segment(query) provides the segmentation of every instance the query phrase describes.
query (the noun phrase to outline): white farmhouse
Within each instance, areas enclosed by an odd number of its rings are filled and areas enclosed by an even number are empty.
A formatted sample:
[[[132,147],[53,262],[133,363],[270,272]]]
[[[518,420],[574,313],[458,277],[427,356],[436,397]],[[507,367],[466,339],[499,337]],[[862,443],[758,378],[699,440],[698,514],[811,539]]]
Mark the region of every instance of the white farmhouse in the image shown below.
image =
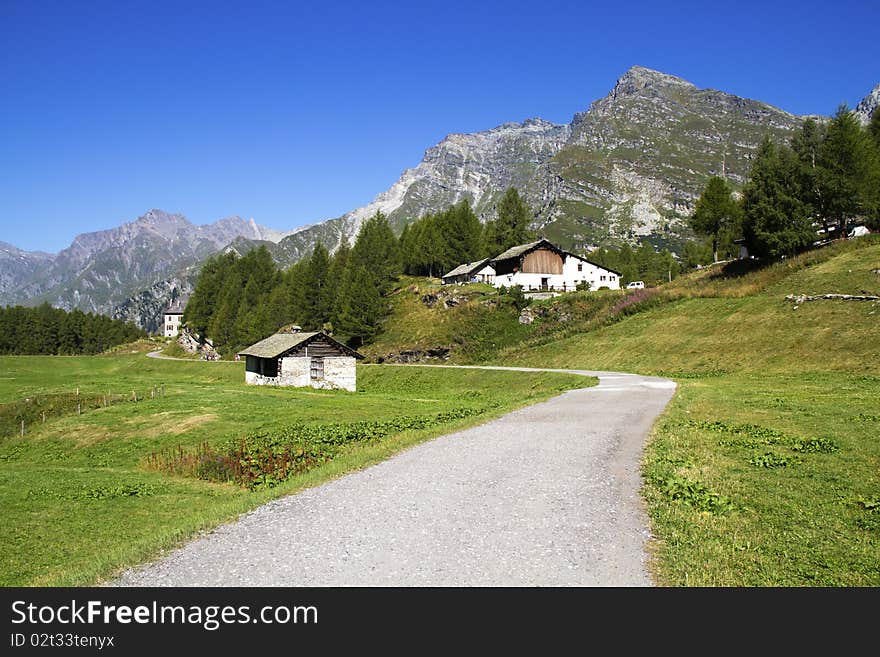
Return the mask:
[[[163,311],[163,323],[162,330],[164,337],[174,337],[178,335],[180,329],[182,317],[187,300],[179,298],[170,302],[168,307]]]
[[[544,238],[535,242],[516,246],[491,259],[490,263],[495,270],[494,287],[509,287],[519,285],[525,290],[560,291],[574,291],[579,283],[588,282],[590,290],[595,290],[605,287],[612,289],[620,289],[620,273],[600,266],[582,257],[561,249]]]

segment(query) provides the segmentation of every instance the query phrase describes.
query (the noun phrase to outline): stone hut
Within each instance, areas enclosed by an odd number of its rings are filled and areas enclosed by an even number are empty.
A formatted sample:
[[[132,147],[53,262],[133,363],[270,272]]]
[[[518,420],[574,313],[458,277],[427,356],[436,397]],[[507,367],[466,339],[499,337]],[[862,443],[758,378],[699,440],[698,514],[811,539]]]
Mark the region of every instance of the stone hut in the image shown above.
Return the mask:
[[[356,391],[356,360],[364,358],[361,354],[322,332],[295,332],[277,333],[239,352],[246,360],[245,382],[249,384],[303,387]]]

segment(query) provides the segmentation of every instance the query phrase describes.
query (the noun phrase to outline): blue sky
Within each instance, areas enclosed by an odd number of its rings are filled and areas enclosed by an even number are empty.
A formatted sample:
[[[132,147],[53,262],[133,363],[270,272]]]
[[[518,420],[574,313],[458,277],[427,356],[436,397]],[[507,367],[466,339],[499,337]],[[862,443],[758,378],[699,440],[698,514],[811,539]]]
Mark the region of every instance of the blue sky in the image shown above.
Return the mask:
[[[717,3],[503,2],[379,2],[323,3],[277,2],[73,2],[0,0],[0,239],[29,250],[60,251],[77,233],[114,227],[155,207],[204,223],[235,214],[281,230],[340,215],[371,200],[448,133],[477,131],[535,116],[562,123],[607,93],[626,68],[638,64],[683,77],[695,84],[769,102],[791,112],[831,114],[842,101],[853,106],[880,81],[880,2]]]

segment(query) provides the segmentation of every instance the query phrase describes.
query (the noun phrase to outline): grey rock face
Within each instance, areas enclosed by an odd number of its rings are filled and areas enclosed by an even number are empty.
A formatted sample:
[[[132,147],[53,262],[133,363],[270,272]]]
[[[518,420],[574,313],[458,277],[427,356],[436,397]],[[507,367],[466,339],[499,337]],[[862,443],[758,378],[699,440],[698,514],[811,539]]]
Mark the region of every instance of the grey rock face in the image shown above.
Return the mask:
[[[863,125],[867,125],[870,121],[880,102],[880,84],[878,84],[868,95],[859,102],[854,111],[855,115]]]
[[[37,253],[26,253],[8,245],[0,246],[0,304],[49,302],[56,307],[102,313],[134,321],[144,329],[155,330],[161,320],[161,310],[175,288],[185,294],[191,291],[191,279],[185,271],[238,238],[277,241],[289,234],[271,230],[239,217],[229,217],[207,225],[194,225],[183,216],[153,209],[137,219],[112,229],[78,235],[68,247],[55,256]]]
[[[17,294],[18,289],[25,285],[41,270],[47,267],[52,263],[54,256],[48,253],[23,251],[8,243],[0,242],[0,299]]]
[[[779,142],[787,141],[804,119],[771,106],[710,89],[701,89],[680,78],[637,66],[626,72],[606,97],[594,102],[586,112],[576,114],[570,124],[560,125],[537,119],[505,124],[487,131],[471,134],[452,134],[426,151],[422,161],[367,205],[338,218],[303,229],[278,243],[286,257],[301,258],[319,239],[332,250],[343,238],[352,242],[364,219],[381,210],[398,227],[467,197],[483,221],[494,217],[496,201],[511,184],[520,189],[535,212],[533,225],[546,236],[568,247],[585,248],[613,239],[633,241],[638,238],[674,245],[689,233],[684,221],[709,176],[724,174],[735,186],[745,181],[751,156],[766,133]]]

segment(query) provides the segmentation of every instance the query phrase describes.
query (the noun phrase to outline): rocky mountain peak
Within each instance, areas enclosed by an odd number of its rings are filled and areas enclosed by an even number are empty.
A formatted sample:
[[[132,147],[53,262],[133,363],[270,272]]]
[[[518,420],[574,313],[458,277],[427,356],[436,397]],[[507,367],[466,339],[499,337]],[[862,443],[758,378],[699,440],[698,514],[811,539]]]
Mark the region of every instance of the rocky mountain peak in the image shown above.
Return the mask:
[[[647,88],[676,87],[691,89],[696,89],[695,85],[678,77],[640,66],[633,66],[620,77],[609,95],[615,99],[620,97],[634,95]]]
[[[863,125],[867,125],[870,121],[880,102],[880,84],[878,84],[869,94],[859,102],[854,111],[855,115]]]
[[[149,225],[153,226],[168,223],[175,223],[184,218],[179,214],[170,214],[160,209],[155,208],[151,209],[143,215],[137,218],[134,223],[139,223],[143,225]]]

